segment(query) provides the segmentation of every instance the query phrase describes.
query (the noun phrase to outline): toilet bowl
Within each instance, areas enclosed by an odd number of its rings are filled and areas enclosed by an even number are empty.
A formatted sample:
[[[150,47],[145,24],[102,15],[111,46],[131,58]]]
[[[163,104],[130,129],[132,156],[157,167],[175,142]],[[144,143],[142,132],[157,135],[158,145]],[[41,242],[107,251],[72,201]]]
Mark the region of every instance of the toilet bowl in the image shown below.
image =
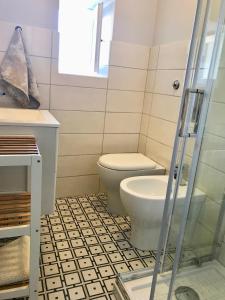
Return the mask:
[[[98,163],[97,162],[100,178],[103,184],[107,191],[108,197],[108,209],[110,213],[117,215],[125,215],[127,214],[121,201],[120,196],[120,182],[124,179],[130,177],[136,176],[155,175],[161,175],[165,173],[165,168],[159,165],[153,161],[142,154],[138,153],[124,153],[120,154],[107,154],[100,157]]]
[[[168,175],[162,176],[151,176],[135,177],[124,179],[120,184],[120,190],[121,200],[124,206],[124,207],[131,219],[131,233],[130,242],[135,247],[142,250],[157,250],[162,218],[166,195],[168,180]],[[192,229],[195,226],[200,209],[205,197],[204,193],[196,189],[193,197],[195,201],[194,212],[192,215]],[[178,192],[177,200],[180,214],[182,215],[182,209],[186,193],[187,186],[181,186]]]

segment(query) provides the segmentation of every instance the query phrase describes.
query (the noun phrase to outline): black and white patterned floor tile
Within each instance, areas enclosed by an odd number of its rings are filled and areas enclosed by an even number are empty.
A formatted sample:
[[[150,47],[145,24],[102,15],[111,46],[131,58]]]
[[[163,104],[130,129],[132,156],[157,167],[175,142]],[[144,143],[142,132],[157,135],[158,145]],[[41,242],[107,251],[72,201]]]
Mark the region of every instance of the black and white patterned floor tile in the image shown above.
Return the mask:
[[[106,196],[102,194],[96,196],[74,197],[61,198],[56,201],[56,209],[55,213],[46,217],[42,218],[41,242],[40,277],[39,300],[60,300],[97,299],[95,300],[115,299],[113,295],[113,283],[118,273],[154,266],[155,260],[155,256],[153,252],[147,251],[141,251],[132,247],[129,241],[130,222],[128,217],[114,217],[106,211]]]

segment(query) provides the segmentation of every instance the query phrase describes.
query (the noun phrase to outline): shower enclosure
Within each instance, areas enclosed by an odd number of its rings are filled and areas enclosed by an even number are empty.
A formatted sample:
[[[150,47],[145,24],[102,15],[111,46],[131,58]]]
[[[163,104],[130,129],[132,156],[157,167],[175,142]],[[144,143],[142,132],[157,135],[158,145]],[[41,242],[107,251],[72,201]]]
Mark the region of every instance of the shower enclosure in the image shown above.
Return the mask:
[[[152,280],[150,300],[157,299],[199,299],[203,300],[212,299],[225,299],[225,38],[224,34],[225,6],[225,0],[198,1],[195,21],[188,62],[180,113],[174,147],[161,232],[157,260]],[[186,201],[180,202],[177,197],[180,189],[186,187]],[[168,270],[165,258],[168,253],[173,257],[172,271]],[[204,193],[204,200],[200,204],[196,199],[195,194],[200,192]],[[176,180],[173,178],[176,173]]]
[[[168,300],[174,299],[193,300],[208,300],[215,299],[220,300],[225,299],[225,37],[224,33],[225,9],[225,0],[197,0],[196,14],[190,46],[189,56],[174,147],[170,169],[169,179],[155,267],[153,272],[145,270],[141,275],[136,272],[128,277],[121,275],[122,281],[122,287],[126,296],[117,299]],[[178,194],[181,189],[185,190],[186,196],[184,201],[179,201]],[[200,193],[203,197],[201,203],[195,195]],[[172,259],[172,265],[167,263],[168,254]],[[126,292],[126,284],[131,278],[132,283],[127,285]]]

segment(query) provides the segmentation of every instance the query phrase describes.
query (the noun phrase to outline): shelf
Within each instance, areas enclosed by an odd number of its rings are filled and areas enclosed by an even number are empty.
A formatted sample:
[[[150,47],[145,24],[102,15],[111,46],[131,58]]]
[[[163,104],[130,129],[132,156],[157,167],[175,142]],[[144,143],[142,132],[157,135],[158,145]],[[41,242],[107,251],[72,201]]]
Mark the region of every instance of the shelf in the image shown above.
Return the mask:
[[[0,193],[0,238],[3,244],[0,248],[0,299],[9,299],[29,296],[29,300],[37,300],[38,298],[39,257],[40,245],[40,223],[41,201],[42,161],[34,136],[25,136],[21,135],[15,136],[0,136],[0,167],[23,166],[27,166],[27,180],[29,192]],[[10,238],[19,237],[16,239],[10,239]]]
[[[22,282],[20,283],[6,286],[2,288],[0,286],[0,300],[13,299],[13,298],[24,297],[29,296],[29,287],[28,282]]]
[[[30,231],[31,203],[31,197],[30,193],[26,192],[20,192],[16,193],[4,193],[0,194],[0,238],[19,236],[26,235],[30,235]]]
[[[0,155],[27,155],[32,154],[34,154],[32,155],[39,154],[38,146],[37,148],[35,137],[33,136],[0,136]]]
[[[5,227],[24,225],[26,225],[30,223],[30,207],[31,197],[30,193],[26,192],[21,192],[23,193],[4,194],[0,194],[0,228]]]
[[[29,295],[29,265],[30,237],[21,237],[15,240],[9,241],[5,240],[4,245],[1,246],[0,250],[0,254],[2,258],[2,261],[0,261],[1,274],[0,275],[0,299],[11,299],[15,297],[20,297],[24,296]]]

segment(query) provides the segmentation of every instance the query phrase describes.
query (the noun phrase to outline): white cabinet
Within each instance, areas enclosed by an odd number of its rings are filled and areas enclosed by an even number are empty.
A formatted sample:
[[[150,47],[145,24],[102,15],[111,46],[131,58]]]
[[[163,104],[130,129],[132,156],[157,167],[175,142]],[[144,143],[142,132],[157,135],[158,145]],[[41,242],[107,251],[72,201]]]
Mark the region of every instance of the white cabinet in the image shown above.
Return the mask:
[[[36,139],[42,158],[43,167],[42,168],[42,197],[41,210],[42,214],[48,214],[53,212],[55,199],[56,178],[58,138],[58,133],[59,123],[48,111],[44,110],[11,109],[7,108],[0,108],[0,135],[34,135]],[[13,167],[11,168],[1,168],[0,173],[0,192],[21,191],[26,190],[27,180],[25,167]]]

